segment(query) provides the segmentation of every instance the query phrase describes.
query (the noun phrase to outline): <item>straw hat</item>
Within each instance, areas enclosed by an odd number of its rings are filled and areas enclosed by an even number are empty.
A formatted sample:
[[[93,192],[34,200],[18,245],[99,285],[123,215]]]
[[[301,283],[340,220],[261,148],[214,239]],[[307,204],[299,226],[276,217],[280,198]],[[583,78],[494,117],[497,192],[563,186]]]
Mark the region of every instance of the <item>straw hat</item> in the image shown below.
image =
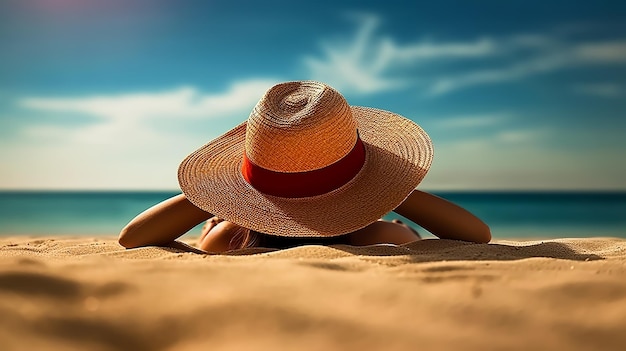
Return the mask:
[[[349,106],[343,96],[331,87],[318,82],[304,81],[283,83],[270,88],[253,109],[248,120],[193,152],[179,165],[178,178],[182,191],[194,205],[221,218],[262,233],[294,237],[321,237],[341,235],[365,227],[400,205],[424,177],[429,169],[433,155],[432,143],[427,134],[415,123],[394,113],[373,108]]]

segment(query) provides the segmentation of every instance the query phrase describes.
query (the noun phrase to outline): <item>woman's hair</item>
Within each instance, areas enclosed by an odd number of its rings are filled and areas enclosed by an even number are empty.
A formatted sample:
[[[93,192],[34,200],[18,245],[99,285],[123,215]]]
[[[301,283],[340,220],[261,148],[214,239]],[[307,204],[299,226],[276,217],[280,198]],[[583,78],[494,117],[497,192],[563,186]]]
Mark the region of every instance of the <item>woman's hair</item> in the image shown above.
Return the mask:
[[[254,247],[258,247],[282,249],[305,245],[336,245],[341,244],[350,245],[350,239],[348,234],[331,237],[286,237],[267,234],[255,231],[245,228],[239,227],[229,243],[229,250],[234,250]],[[406,227],[413,232],[417,238],[421,239],[419,232],[411,226]],[[403,224],[403,222],[395,218],[392,223]]]
[[[254,239],[251,234],[251,230],[240,226],[232,237],[229,243],[229,250],[234,250],[246,248],[255,246],[254,243]]]
[[[343,235],[323,238],[321,237],[286,237],[267,234],[255,231],[245,228],[241,228],[233,237],[229,244],[229,249],[233,250],[254,247],[258,247],[282,249],[305,245],[326,245],[349,244],[349,240],[348,235]]]

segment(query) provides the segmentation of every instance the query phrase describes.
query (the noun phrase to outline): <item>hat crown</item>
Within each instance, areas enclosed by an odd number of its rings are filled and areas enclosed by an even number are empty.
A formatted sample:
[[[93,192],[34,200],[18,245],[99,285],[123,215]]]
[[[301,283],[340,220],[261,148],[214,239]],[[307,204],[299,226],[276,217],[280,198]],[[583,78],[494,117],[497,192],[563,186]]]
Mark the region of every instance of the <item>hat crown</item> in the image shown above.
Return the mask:
[[[357,126],[350,107],[342,95],[327,85],[317,82],[306,81],[302,82],[291,82],[279,84],[269,89],[254,108],[248,119],[246,130],[245,150],[247,158],[255,164],[266,169],[278,172],[307,172],[325,167],[338,161],[352,150],[357,140]]]

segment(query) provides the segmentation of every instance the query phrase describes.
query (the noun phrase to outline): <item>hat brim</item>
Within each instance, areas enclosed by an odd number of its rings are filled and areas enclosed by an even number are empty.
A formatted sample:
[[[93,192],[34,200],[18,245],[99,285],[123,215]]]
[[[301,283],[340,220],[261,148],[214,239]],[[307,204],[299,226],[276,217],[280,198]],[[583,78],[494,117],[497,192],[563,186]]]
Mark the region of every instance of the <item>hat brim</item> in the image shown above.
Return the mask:
[[[181,162],[178,172],[179,185],[188,200],[201,209],[231,222],[262,233],[292,237],[323,237],[340,235],[360,229],[377,220],[400,205],[425,176],[431,164],[433,156],[432,142],[424,130],[413,122],[392,112],[366,107],[351,106],[352,112],[357,123],[360,137],[365,147],[366,159],[362,168],[354,178],[343,186],[326,194],[303,198],[285,198],[263,194],[247,183],[241,175],[242,157],[244,150],[246,122],[243,123],[198,149]]]

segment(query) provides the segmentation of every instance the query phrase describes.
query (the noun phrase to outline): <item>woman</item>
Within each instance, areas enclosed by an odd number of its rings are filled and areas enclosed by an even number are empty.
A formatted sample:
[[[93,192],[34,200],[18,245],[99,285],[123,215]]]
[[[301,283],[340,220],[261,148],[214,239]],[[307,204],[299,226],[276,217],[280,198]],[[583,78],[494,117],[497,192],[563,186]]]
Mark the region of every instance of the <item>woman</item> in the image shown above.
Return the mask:
[[[305,81],[278,84],[267,91],[255,107],[247,121],[190,154],[180,165],[178,173],[182,194],[167,200],[138,215],[120,233],[119,243],[128,248],[149,245],[167,245],[199,223],[208,219],[199,242],[199,248],[209,252],[220,252],[250,246],[286,247],[306,243],[365,245],[381,243],[402,244],[416,240],[420,237],[405,224],[381,221],[381,217],[392,210],[427,229],[438,237],[483,243],[491,240],[489,228],[480,220],[467,211],[443,199],[415,189],[427,173],[432,161],[433,150],[430,138],[417,124],[392,112],[348,105],[343,96],[329,86],[317,82]]]

